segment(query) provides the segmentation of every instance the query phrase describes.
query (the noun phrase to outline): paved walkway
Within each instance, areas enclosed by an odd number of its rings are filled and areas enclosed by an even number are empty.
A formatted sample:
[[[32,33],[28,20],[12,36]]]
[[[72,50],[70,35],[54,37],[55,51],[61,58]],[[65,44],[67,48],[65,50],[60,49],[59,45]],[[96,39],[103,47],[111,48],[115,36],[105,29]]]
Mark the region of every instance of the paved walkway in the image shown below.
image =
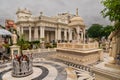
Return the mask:
[[[68,69],[70,68],[66,65],[62,63],[54,61],[55,60],[46,60],[45,58],[50,55],[54,55],[54,52],[51,53],[49,52],[45,53],[37,53],[33,55],[33,59],[34,57],[33,61],[34,69],[33,67],[34,71],[33,74],[26,77],[20,79],[20,78],[18,79],[17,77],[17,79],[11,76],[11,67],[12,69],[11,63],[7,63],[5,64],[7,67],[0,68],[0,80],[78,80],[76,79],[81,80],[93,80],[93,78],[90,73],[91,72],[89,72],[82,70],[78,69],[80,70],[71,67],[71,69]],[[13,78],[10,78],[11,77]]]

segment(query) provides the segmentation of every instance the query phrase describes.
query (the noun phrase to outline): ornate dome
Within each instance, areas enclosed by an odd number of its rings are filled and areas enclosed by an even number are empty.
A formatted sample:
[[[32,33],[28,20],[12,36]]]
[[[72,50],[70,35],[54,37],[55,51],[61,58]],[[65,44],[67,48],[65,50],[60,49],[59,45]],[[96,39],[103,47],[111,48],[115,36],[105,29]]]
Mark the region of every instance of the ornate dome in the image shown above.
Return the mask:
[[[71,19],[70,20],[71,22],[75,21],[79,21],[83,22],[83,19],[81,17],[77,16],[75,17],[74,17]]]
[[[71,28],[72,27],[76,26],[85,27],[85,25],[83,19],[79,16],[78,15],[78,7],[76,10],[76,16],[71,19],[70,18],[70,23],[68,24]]]
[[[78,16],[76,16],[71,19],[70,20],[69,26],[83,26],[84,27],[85,26],[84,22],[82,18]]]

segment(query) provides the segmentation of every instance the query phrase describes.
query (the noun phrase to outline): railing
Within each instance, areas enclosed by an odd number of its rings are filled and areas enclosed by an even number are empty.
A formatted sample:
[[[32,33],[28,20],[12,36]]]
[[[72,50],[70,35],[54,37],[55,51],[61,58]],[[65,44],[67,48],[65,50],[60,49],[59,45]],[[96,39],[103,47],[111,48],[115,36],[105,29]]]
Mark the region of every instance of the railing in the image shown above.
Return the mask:
[[[97,49],[98,47],[98,43],[96,42],[92,43],[87,43],[89,44],[78,43],[80,44],[74,43],[59,43],[57,44],[57,48],[68,49],[77,49],[82,50],[93,49]]]
[[[23,50],[24,55],[25,54],[29,53],[27,54],[31,53],[35,53],[46,52],[56,51],[56,49],[54,48],[42,49],[39,48],[39,49],[25,50]]]

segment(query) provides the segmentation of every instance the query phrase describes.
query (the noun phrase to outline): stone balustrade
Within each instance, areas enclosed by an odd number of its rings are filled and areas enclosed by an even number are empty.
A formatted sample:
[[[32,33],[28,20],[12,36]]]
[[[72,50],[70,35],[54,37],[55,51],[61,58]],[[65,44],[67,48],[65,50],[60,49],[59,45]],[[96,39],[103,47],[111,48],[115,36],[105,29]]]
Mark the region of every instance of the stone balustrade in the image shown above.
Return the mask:
[[[84,50],[97,49],[98,47],[98,43],[96,42],[92,43],[87,43],[89,44],[78,43],[80,44],[74,43],[59,43],[57,44],[57,48],[70,49]]]
[[[45,52],[56,51],[56,49],[54,48],[42,49],[39,48],[39,49],[25,50],[23,50],[23,53],[27,54],[28,53],[36,53]]]
[[[77,64],[81,64],[85,65],[93,63],[100,60],[100,54],[92,54],[84,56],[80,56],[79,54],[79,56],[77,55],[64,53],[56,53],[58,54],[54,55],[54,59],[55,58],[65,61],[72,62]]]

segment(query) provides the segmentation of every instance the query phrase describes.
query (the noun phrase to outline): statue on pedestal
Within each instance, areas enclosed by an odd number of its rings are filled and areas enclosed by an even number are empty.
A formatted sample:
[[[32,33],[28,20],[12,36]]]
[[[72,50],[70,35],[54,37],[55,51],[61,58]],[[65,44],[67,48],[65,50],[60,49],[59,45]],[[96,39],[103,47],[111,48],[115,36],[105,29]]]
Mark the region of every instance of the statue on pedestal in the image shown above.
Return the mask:
[[[111,45],[110,56],[114,58],[113,59],[110,63],[114,63],[115,65],[116,61],[118,54],[117,48],[120,48],[116,45],[118,45],[117,42],[117,38],[116,34],[118,34],[116,32],[112,32],[108,38],[109,39],[113,40],[111,41]]]
[[[17,56],[13,58],[13,62],[12,75],[14,77],[24,77],[29,75],[33,73],[32,65],[32,61],[30,61],[29,57],[27,55],[23,55],[22,52],[20,54],[20,46],[18,46],[16,45],[17,41],[17,34],[16,36],[15,32],[14,30],[12,37],[13,46],[12,44],[11,48],[11,53],[14,57],[14,53],[18,52],[16,53],[19,53],[15,55]]]
[[[12,35],[12,40],[13,44],[16,44],[17,42],[17,35],[15,34],[15,30]]]

